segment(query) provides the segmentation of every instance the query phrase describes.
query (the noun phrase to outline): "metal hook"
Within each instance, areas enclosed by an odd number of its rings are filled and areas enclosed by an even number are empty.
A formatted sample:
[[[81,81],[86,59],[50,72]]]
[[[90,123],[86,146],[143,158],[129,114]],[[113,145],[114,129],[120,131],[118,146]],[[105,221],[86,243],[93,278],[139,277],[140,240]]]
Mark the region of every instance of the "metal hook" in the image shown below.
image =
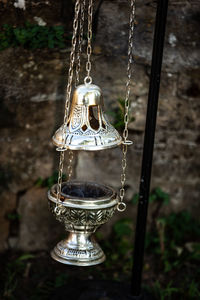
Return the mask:
[[[61,211],[59,207],[57,205],[54,209],[55,214],[59,216],[61,213]]]
[[[126,204],[123,202],[119,202],[117,206],[117,210],[120,212],[122,212],[126,210]]]
[[[93,83],[92,82],[92,77],[90,76],[86,76],[84,80],[85,85]]]

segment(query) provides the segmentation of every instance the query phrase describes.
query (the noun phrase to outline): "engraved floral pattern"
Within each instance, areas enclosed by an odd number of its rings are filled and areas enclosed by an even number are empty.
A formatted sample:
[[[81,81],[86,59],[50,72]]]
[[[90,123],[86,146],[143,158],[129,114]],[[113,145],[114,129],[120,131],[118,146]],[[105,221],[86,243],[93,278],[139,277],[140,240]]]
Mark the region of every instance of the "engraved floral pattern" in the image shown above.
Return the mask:
[[[61,207],[61,212],[58,214],[54,211],[55,207],[55,203],[49,201],[50,210],[55,216],[57,220],[65,224],[65,228],[66,227],[70,229],[73,226],[93,226],[97,227],[107,222],[113,215],[116,209],[116,206],[100,210],[91,210],[79,209],[67,207]]]
[[[73,115],[71,119],[71,123],[72,127],[73,130],[78,127],[81,126],[81,120],[82,110],[82,106],[76,105],[73,110]]]

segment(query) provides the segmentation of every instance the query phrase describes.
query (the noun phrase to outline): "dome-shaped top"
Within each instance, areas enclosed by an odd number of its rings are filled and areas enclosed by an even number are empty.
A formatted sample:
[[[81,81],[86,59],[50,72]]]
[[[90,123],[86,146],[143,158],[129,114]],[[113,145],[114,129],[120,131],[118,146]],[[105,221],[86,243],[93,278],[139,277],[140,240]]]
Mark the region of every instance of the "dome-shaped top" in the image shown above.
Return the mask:
[[[75,150],[87,150],[92,151],[97,150],[101,150],[118,146],[121,143],[122,139],[116,129],[109,123],[103,110],[103,99],[101,89],[97,86],[93,84],[84,84],[77,87],[74,92],[71,106],[69,118],[67,124],[63,124],[56,132],[53,137],[53,143],[60,148]]]

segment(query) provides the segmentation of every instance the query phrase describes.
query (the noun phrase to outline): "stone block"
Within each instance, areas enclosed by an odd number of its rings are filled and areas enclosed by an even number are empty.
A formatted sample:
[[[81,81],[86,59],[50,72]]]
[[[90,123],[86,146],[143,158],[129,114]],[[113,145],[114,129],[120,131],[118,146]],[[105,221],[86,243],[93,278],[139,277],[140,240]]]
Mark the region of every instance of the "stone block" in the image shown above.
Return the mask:
[[[18,210],[19,215],[21,216],[20,221],[19,235],[18,248],[24,251],[49,250],[61,237],[63,232],[62,227],[53,217],[48,209],[47,194],[47,188],[40,188],[34,187],[29,190],[20,198]]]
[[[0,252],[5,250],[8,249],[8,241],[10,230],[10,219],[9,215],[13,214],[16,208],[16,194],[13,193],[9,191],[3,191],[1,194],[1,200],[0,219]]]

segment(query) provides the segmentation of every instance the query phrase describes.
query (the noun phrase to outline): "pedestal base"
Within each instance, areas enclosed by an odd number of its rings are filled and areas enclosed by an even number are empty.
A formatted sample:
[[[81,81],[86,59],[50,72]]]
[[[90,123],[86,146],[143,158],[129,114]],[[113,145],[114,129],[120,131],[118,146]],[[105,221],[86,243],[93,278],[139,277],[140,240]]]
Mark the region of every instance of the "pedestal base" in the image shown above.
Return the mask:
[[[55,260],[64,264],[79,266],[90,266],[99,264],[103,262],[106,258],[104,253],[101,248],[92,236],[91,238],[89,234],[72,232],[74,233],[70,233],[68,238],[59,242],[56,246],[51,252],[51,257]]]

